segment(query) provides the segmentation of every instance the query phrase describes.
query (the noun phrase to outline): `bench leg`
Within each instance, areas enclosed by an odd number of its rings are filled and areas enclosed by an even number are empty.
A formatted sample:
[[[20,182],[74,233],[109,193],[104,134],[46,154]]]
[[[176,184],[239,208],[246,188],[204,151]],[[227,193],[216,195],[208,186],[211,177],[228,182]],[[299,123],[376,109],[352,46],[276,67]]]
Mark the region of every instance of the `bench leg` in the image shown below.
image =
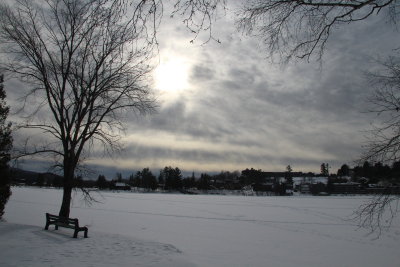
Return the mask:
[[[84,238],[88,238],[88,230],[87,227],[84,231]]]
[[[76,230],[74,232],[73,238],[77,238],[78,232],[80,231]]]
[[[45,230],[48,230],[49,224],[50,223],[46,223],[45,228]]]

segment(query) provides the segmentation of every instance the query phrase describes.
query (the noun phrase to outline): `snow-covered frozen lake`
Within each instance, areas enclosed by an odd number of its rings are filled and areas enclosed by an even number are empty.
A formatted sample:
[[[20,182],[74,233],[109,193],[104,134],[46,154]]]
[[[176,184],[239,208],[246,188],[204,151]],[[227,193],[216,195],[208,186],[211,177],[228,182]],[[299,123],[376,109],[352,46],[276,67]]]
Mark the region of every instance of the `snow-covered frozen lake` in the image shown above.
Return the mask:
[[[361,203],[367,200],[368,196],[339,196],[319,197],[307,196],[273,197],[200,195],[120,193],[103,192],[95,197],[99,202],[88,206],[82,200],[80,194],[75,194],[70,217],[79,217],[80,224],[89,226],[89,239],[78,238],[75,244],[87,244],[93,250],[104,248],[108,242],[114,244],[107,247],[107,252],[112,255],[112,249],[133,251],[133,247],[143,247],[161,248],[179,253],[179,260],[170,259],[170,266],[178,265],[185,266],[338,266],[400,266],[400,224],[398,219],[388,231],[384,231],[378,240],[365,229],[358,228],[355,222],[347,220]],[[8,223],[22,224],[36,226],[39,233],[45,232],[47,238],[61,236],[56,232],[46,232],[41,230],[45,224],[45,212],[58,214],[62,194],[62,190],[33,188],[12,188],[13,194],[6,207],[5,219]],[[143,252],[140,257],[126,252],[121,259],[120,266],[168,266],[163,262],[157,263],[144,260],[147,254]],[[72,229],[61,230],[69,239],[72,234]],[[119,255],[110,262],[117,263]],[[36,266],[51,266],[45,263]],[[90,264],[83,264],[80,266],[93,266]],[[0,259],[2,254],[5,250],[0,250]],[[12,233],[7,237],[12,240]],[[17,240],[22,235],[16,235]],[[159,252],[157,257],[163,257]],[[5,231],[12,226],[7,226]]]

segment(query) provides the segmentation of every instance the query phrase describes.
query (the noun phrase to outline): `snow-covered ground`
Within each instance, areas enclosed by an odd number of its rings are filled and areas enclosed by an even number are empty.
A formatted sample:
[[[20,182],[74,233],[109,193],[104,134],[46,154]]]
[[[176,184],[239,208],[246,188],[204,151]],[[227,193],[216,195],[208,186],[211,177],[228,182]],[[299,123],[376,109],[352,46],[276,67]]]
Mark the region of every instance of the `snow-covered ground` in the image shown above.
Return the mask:
[[[99,202],[87,207],[79,194],[75,195],[70,217],[79,217],[80,224],[89,226],[89,238],[72,238],[73,230],[67,229],[44,231],[46,212],[57,214],[60,204],[62,191],[54,189],[24,188],[12,188],[13,194],[6,207],[5,222],[0,223],[0,266],[264,266],[372,266],[400,266],[400,224],[398,220],[377,239],[365,229],[358,228],[354,222],[348,220],[352,212],[369,197],[346,197],[342,196],[330,197],[297,196],[287,197],[266,197],[197,195],[121,193],[105,192],[95,196]]]

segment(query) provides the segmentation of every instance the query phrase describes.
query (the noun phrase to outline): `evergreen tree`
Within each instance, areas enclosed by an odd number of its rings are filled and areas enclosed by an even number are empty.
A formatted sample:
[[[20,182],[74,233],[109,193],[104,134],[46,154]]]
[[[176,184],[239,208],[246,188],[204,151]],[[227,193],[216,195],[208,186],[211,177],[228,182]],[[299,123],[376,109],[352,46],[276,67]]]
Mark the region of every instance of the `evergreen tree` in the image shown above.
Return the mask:
[[[157,187],[157,180],[156,178],[149,169],[150,168],[145,168],[140,172],[138,172],[138,176],[140,177],[141,183],[141,187],[147,188],[148,189],[155,190]]]
[[[141,187],[141,183],[142,184],[140,171],[137,171],[135,175],[131,174],[129,177],[129,184],[134,187]]]
[[[116,181],[119,183],[123,182],[122,175],[121,173],[117,172],[116,175]]]
[[[394,162],[392,167],[390,177],[391,175],[392,180],[396,183],[400,183],[400,161],[395,161],[397,162]]]
[[[100,189],[105,189],[109,187],[109,184],[106,179],[104,175],[99,175],[97,180],[96,183],[97,187]]]
[[[329,176],[329,164],[327,163],[322,163],[321,166],[321,175],[324,176]]]
[[[241,174],[241,181],[243,184],[244,185],[259,184],[263,182],[263,174],[261,169],[257,170],[252,168],[250,169],[246,168],[248,169],[243,170]]]
[[[291,166],[289,165],[286,167],[286,171],[285,176],[287,184],[293,184],[293,180],[292,173],[293,170]]]
[[[202,173],[200,178],[197,183],[197,188],[201,190],[209,190],[210,188],[211,183],[211,179],[210,175],[203,173]]]
[[[6,122],[7,117],[9,112],[9,108],[6,104],[5,99],[6,95],[3,84],[4,76],[0,74],[0,219],[4,213],[5,204],[6,204],[11,194],[10,185],[10,175],[8,165],[9,160],[10,162],[10,151],[12,147],[11,124]]]
[[[165,182],[165,189],[172,190],[181,189],[182,187],[182,176],[181,172],[179,168],[175,168],[175,169],[169,166],[170,167],[165,167],[164,169],[160,171],[160,176]]]
[[[289,173],[291,173],[293,170],[291,166],[289,164],[286,168],[286,171]]]
[[[350,169],[348,165],[347,164],[343,164],[339,170],[338,169],[337,175],[340,177],[345,176],[349,176],[350,174]]]
[[[182,184],[184,188],[188,189],[191,188],[196,187],[196,181],[194,175],[190,176],[192,177],[188,177],[182,180]]]
[[[372,174],[371,169],[371,164],[367,161],[365,161],[362,167],[363,175],[368,178],[371,178]]]
[[[163,186],[165,185],[165,179],[163,171],[161,169],[158,179],[158,183]]]

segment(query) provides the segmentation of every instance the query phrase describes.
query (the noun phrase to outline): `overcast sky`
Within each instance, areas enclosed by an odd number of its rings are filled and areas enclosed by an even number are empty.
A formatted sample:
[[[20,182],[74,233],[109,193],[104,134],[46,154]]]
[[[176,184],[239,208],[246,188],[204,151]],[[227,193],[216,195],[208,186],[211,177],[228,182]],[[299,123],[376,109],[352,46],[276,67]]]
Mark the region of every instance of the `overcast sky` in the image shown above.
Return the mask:
[[[159,107],[157,113],[145,117],[127,116],[126,123],[127,130],[123,140],[125,150],[113,159],[94,157],[87,161],[97,172],[111,175],[117,171],[127,174],[148,167],[156,174],[165,166],[177,167],[188,172],[212,172],[224,170],[234,171],[252,167],[268,171],[284,171],[288,164],[295,171],[318,172],[322,162],[329,163],[334,173],[344,163],[351,165],[361,155],[365,132],[376,118],[370,114],[363,112],[368,109],[366,99],[372,88],[368,84],[363,73],[376,67],[373,58],[383,58],[393,52],[400,40],[398,32],[391,25],[387,24],[384,15],[334,30],[328,43],[322,64],[314,62],[297,62],[284,66],[272,63],[266,56],[268,52],[257,37],[245,37],[235,29],[230,9],[227,14],[215,23],[213,33],[222,43],[212,42],[202,45],[202,38],[190,44],[193,35],[187,31],[179,19],[174,19],[164,16],[159,32],[159,65],[154,74],[153,80],[154,94],[158,97]],[[38,168],[26,161],[20,166],[29,169]],[[9,93],[9,104],[14,103],[14,94]]]

